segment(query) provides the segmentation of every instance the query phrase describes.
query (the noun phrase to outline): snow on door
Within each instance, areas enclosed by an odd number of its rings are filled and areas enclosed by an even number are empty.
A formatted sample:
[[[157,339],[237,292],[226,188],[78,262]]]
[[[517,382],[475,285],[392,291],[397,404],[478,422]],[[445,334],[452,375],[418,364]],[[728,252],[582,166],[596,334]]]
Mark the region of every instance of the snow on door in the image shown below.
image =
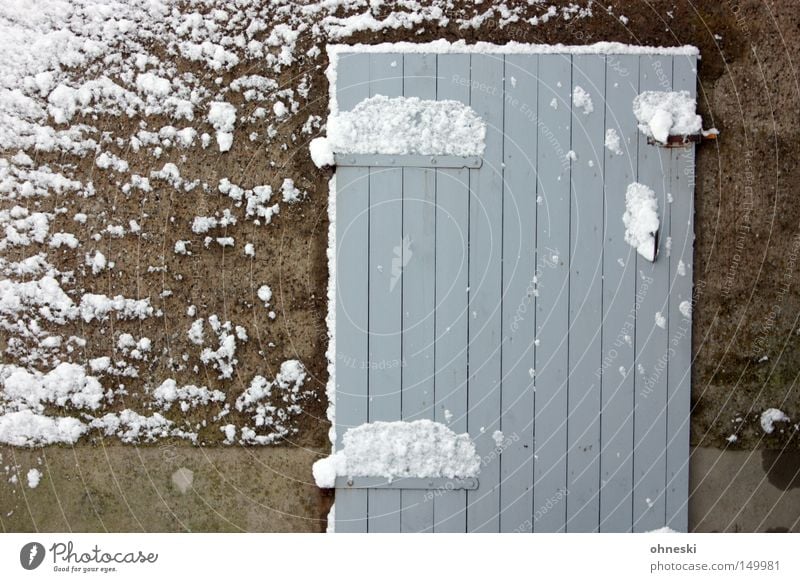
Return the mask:
[[[645,531],[665,527],[687,530],[692,274],[694,147],[666,148],[648,144],[631,109],[635,97],[646,90],[696,92],[696,52],[693,48],[653,49],[608,44],[594,47],[475,46],[438,44],[331,48],[334,114],[381,103],[409,104],[397,97],[460,102],[485,124],[482,156],[467,156],[470,134],[454,128],[444,155],[409,154],[400,128],[353,154],[336,153],[334,252],[335,301],[333,309],[336,449],[348,429],[380,421],[432,420],[471,438],[481,462],[477,479],[395,479],[339,476],[336,481],[336,531],[534,532]],[[626,239],[626,191],[636,182],[655,194],[658,229],[633,243]],[[391,120],[378,116],[371,121],[377,131]],[[657,246],[648,259],[642,240]]]

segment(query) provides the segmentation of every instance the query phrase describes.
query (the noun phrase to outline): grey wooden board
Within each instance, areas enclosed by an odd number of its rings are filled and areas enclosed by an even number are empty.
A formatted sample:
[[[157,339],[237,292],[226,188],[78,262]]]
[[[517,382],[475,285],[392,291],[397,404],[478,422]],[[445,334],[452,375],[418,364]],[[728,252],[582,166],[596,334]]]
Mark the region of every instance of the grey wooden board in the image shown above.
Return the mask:
[[[336,477],[336,487],[344,489],[393,489],[425,492],[425,501],[428,502],[443,491],[477,489],[479,485],[479,479],[475,478],[452,479],[444,478],[400,478],[389,480],[382,477]]]
[[[571,59],[569,55],[554,54],[539,56],[538,115],[538,181],[537,196],[540,201],[536,224],[537,265],[541,265],[537,283],[535,375],[535,414],[534,509],[533,532],[559,532],[565,530],[567,477],[568,353],[570,214],[570,167],[567,155],[571,148]]]
[[[681,303],[688,302],[692,306],[692,272],[694,231],[693,227],[694,155],[694,144],[684,148],[671,150],[671,178],[670,185],[672,197],[670,220],[671,251],[669,256],[670,302],[668,321],[670,336],[668,372],[669,388],[669,399],[667,409],[667,474],[666,525],[677,531],[688,531],[688,514],[687,510],[689,482],[688,475],[690,420],[691,340],[692,320],[681,311]],[[686,90],[696,98],[696,57],[673,57],[673,86],[675,90]]]
[[[670,172],[670,150],[647,144],[646,139],[639,139],[638,181],[651,188],[656,195],[661,223],[661,234],[657,261],[651,262],[637,254],[637,292],[641,298],[636,315],[635,344],[636,353],[634,429],[633,531],[650,531],[665,526],[666,440],[667,370],[664,364],[668,347],[668,330],[656,325],[657,314],[666,318],[668,302],[668,261],[666,251],[670,206],[667,202],[667,189]],[[641,56],[639,72],[640,92],[648,90],[671,90],[672,56]]]
[[[482,163],[482,158],[475,156],[464,157],[454,156],[393,155],[385,154],[335,154],[335,165],[340,166],[379,167],[404,167],[461,168],[465,167],[476,168],[480,167]],[[406,80],[404,84],[408,85],[410,81]]]
[[[336,243],[337,267],[336,290],[336,335],[338,339],[336,351],[336,400],[340,409],[336,417],[337,448],[342,448],[342,438],[347,429],[368,422],[368,378],[364,371],[368,356],[368,318],[369,258],[368,254],[369,210],[368,170],[363,168],[343,168],[336,173],[337,195],[336,217],[337,223]],[[337,82],[337,100],[342,111],[350,109],[369,95],[368,57],[364,55],[344,55],[341,62],[342,70]],[[340,491],[336,497],[336,532],[367,532],[367,491]]]
[[[620,154],[604,147],[605,205],[604,214],[603,307],[602,358],[594,377],[602,386],[600,474],[600,515],[599,524],[601,532],[626,532],[632,529],[633,425],[634,381],[634,352],[636,269],[636,252],[624,239],[624,229],[621,218],[625,210],[625,192],[628,184],[636,180],[639,132],[635,118],[631,114],[631,104],[638,92],[639,74],[639,60],[637,56],[623,55],[607,59],[605,117],[606,131],[613,130],[620,139]]]
[[[600,102],[596,109],[592,99],[592,106],[572,106],[571,139],[575,158],[571,163],[569,314],[569,356],[567,446],[567,531],[588,532],[599,528],[599,463],[601,387],[595,373],[601,362],[603,233],[603,173],[605,118]],[[579,88],[591,95],[603,95],[605,81],[605,55],[574,55],[572,59],[572,94]]]
[[[504,117],[503,259],[502,392],[501,429],[505,437],[500,446],[501,451],[500,532],[530,532],[532,528],[534,443],[533,438],[534,383],[532,371],[534,367],[535,292],[534,279],[536,275],[535,253],[537,136],[536,119],[538,80],[538,55],[509,55],[505,62],[505,93],[507,104]]]
[[[472,54],[471,59],[471,84],[470,105],[486,124],[484,163],[480,169],[470,170],[471,200],[469,224],[469,292],[468,397],[469,401],[468,430],[474,441],[477,453],[484,461],[481,466],[481,488],[467,493],[467,532],[498,531],[499,484],[500,465],[498,455],[491,455],[495,448],[493,432],[500,429],[500,371],[502,264],[502,199],[503,58],[499,55]]]
[[[402,412],[401,392],[402,364],[402,268],[397,264],[403,245],[402,217],[403,199],[402,168],[378,168],[370,170],[370,221],[369,244],[370,265],[369,314],[369,422],[399,420]],[[403,87],[403,56],[395,54],[373,54],[369,57],[370,95],[401,96]],[[395,532],[400,530],[401,503],[400,492],[395,490],[368,491],[369,503],[368,532]]]
[[[434,169],[408,167],[403,169],[403,205],[402,302],[403,307],[402,336],[402,420],[409,421],[424,419],[434,420],[434,367],[435,319],[436,194]],[[432,100],[436,98],[436,56],[429,54],[408,54],[403,56],[404,68],[403,96]],[[433,499],[423,491],[401,491],[401,531],[408,532],[433,531]]]
[[[690,321],[679,313],[681,301],[691,301],[693,149],[670,150],[648,145],[637,129],[630,102],[640,90],[674,87],[695,90],[695,58],[579,55],[377,54],[340,57],[337,94],[342,110],[375,93],[459,100],[472,106],[487,124],[486,150],[479,168],[398,163],[394,166],[379,156],[361,157],[362,165],[337,168],[337,445],[348,427],[370,421],[432,419],[471,435],[481,459],[480,487],[471,491],[407,480],[408,487],[372,477],[350,486],[341,478],[337,483],[337,531],[641,531],[665,526],[686,530],[690,368]],[[657,191],[661,221],[660,256],[654,264],[642,259],[624,240],[625,188],[636,179]],[[591,95],[594,109],[588,115],[572,104],[572,90],[579,85]],[[621,156],[603,146],[607,128],[621,136]],[[656,311],[667,317],[667,330],[655,326]],[[492,435],[496,429],[504,434],[498,447]]]
[[[467,388],[468,297],[468,230],[470,197],[469,172],[466,168],[436,171],[436,255],[448,258],[436,261],[435,366],[435,403],[434,420],[446,424],[457,433],[466,432],[468,407]],[[469,87],[460,80],[470,80],[470,57],[465,54],[444,54],[437,57],[437,96],[438,100],[451,99],[469,103]],[[434,498],[434,532],[466,532],[466,491],[441,491]]]

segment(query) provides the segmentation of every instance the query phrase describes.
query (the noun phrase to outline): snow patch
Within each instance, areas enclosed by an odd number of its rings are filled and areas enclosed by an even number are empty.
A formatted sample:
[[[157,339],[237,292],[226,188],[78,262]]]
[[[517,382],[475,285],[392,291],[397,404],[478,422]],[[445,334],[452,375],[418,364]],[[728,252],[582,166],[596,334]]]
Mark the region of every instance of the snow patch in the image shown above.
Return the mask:
[[[29,488],[34,489],[39,485],[42,475],[40,471],[35,468],[31,468],[27,473],[26,477]]]
[[[605,140],[604,144],[607,149],[613,153],[617,155],[622,155],[623,153],[621,146],[620,136],[614,128],[610,128],[606,130],[605,136]]]
[[[762,412],[760,419],[760,423],[763,431],[767,434],[772,434],[774,430],[774,423],[779,422],[790,422],[790,418],[785,413],[778,409],[774,408],[769,408]]]
[[[480,469],[480,459],[468,434],[457,434],[443,424],[428,420],[420,420],[411,422],[380,422],[368,423],[348,430],[343,437],[343,449],[326,458],[315,462],[312,469],[318,487],[329,488],[334,487],[336,476],[374,476],[392,479],[400,477],[441,478],[461,478],[477,476]]]
[[[634,97],[633,106],[633,111],[639,123],[639,128],[646,136],[651,137],[661,143],[667,143],[669,135],[687,135],[699,133],[702,129],[702,121],[700,116],[696,114],[696,101],[688,91],[646,91]]]
[[[593,103],[590,94],[580,86],[576,85],[574,88],[572,97],[574,106],[582,109],[584,115],[588,115],[594,111]]]
[[[437,101],[420,99],[415,97],[400,97],[390,98],[380,94],[360,102],[352,110],[331,115],[328,120],[327,133],[332,150],[338,153],[365,154],[476,156],[482,154],[485,146],[486,125],[472,108],[458,101],[448,100]]]
[[[656,196],[652,189],[640,183],[634,182],[627,187],[626,194],[626,210],[622,218],[626,229],[624,237],[625,241],[636,249],[639,254],[650,261],[654,261],[656,252],[655,235],[660,225]]]
[[[220,152],[225,152],[230,150],[233,139],[233,131],[236,118],[236,109],[233,105],[226,102],[215,101],[210,104],[207,118],[216,131],[216,137]]]

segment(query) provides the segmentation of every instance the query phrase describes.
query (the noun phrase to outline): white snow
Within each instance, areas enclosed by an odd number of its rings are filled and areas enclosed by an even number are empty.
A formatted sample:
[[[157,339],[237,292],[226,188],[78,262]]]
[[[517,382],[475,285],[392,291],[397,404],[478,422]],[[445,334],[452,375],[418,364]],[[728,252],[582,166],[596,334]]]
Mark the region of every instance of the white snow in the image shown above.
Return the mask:
[[[193,322],[190,327],[189,331],[187,333],[189,340],[193,343],[197,345],[202,345],[204,342],[204,332],[203,328],[204,320],[202,319],[198,319]]]
[[[495,430],[492,435],[492,437],[495,443],[496,447],[501,447],[502,444],[504,440],[504,436],[503,432],[499,430]]]
[[[306,370],[298,360],[286,360],[281,365],[279,372],[271,382],[259,374],[253,378],[249,386],[237,399],[235,405],[238,411],[249,414],[253,423],[253,427],[246,426],[241,429],[241,443],[271,444],[297,432],[293,421],[302,411],[299,403],[311,393],[302,390],[307,376]],[[288,405],[280,410],[276,405],[281,402]]]
[[[280,118],[287,114],[288,110],[285,104],[281,101],[276,101],[273,107],[273,111],[276,116]]]
[[[667,143],[669,135],[686,135],[699,133],[702,129],[702,121],[700,116],[696,114],[696,102],[687,91],[646,91],[634,97],[633,106],[633,111],[639,123],[639,129],[646,135],[662,143]]]
[[[29,488],[34,489],[39,485],[42,475],[40,471],[35,468],[31,468],[28,472],[26,476]]]
[[[225,394],[219,390],[211,390],[204,386],[187,385],[183,386],[178,386],[174,379],[167,379],[153,391],[153,396],[155,400],[165,411],[169,410],[174,403],[178,402],[182,411],[185,412],[194,407],[207,405],[211,402],[224,402],[225,398]]]
[[[229,321],[221,322],[217,315],[211,315],[208,319],[208,323],[217,337],[218,341],[218,346],[216,350],[207,347],[202,350],[200,358],[203,363],[209,364],[219,371],[218,379],[228,379],[232,377],[234,367],[238,362],[235,356],[237,344],[236,342],[237,336],[242,334],[233,335],[233,324]]]
[[[337,56],[344,53],[424,53],[447,54],[455,53],[476,54],[573,54],[640,55],[688,56],[700,54],[696,46],[687,45],[676,47],[657,47],[610,42],[603,42],[581,45],[510,43],[500,45],[485,42],[469,43],[463,40],[452,42],[443,39],[424,43],[404,42],[348,45],[344,44],[334,44],[326,46],[328,54]]]
[[[313,162],[317,167],[321,168],[327,166],[332,166],[335,164],[334,153],[329,140],[323,137],[317,137],[312,140],[309,145],[310,154]]]
[[[773,433],[774,429],[774,422],[790,422],[790,418],[785,413],[778,409],[774,408],[770,408],[763,411],[760,417],[760,423],[763,431],[767,434]]]
[[[655,317],[655,322],[658,327],[662,329],[666,329],[667,320],[665,316],[660,312],[656,312]]]
[[[604,144],[607,149],[613,153],[617,155],[622,155],[623,153],[621,146],[620,136],[614,128],[610,128],[606,130],[605,136],[605,140]]]
[[[482,155],[485,145],[486,125],[472,108],[459,101],[447,100],[425,100],[414,97],[399,97],[389,98],[380,94],[360,102],[350,111],[333,114],[328,119],[327,134],[332,150],[338,153],[408,155],[406,154],[467,156]]]
[[[216,131],[216,136],[220,152],[225,152],[230,150],[233,139],[233,131],[236,118],[236,109],[231,103],[215,101],[210,104],[207,118]]]
[[[8,444],[16,446],[35,446],[64,443],[74,443],[88,430],[87,426],[78,419],[73,417],[55,417],[47,416],[26,409],[18,411],[0,414],[0,443]]]
[[[265,307],[269,307],[272,297],[272,293],[271,288],[267,285],[262,285],[257,291],[257,295],[259,299],[263,302]]]
[[[296,187],[293,180],[289,178],[284,178],[281,188],[283,202],[288,203],[294,203],[300,201],[304,194]]]
[[[684,299],[679,305],[679,311],[686,319],[691,319],[692,315],[692,305],[690,301]]]
[[[654,191],[645,185],[635,182],[626,187],[626,210],[622,217],[625,228],[625,241],[636,249],[639,254],[651,262],[655,259],[655,234],[658,230],[660,225],[657,200]]]
[[[96,250],[94,256],[86,254],[85,260],[86,264],[91,267],[93,274],[97,274],[107,267],[108,263],[104,254],[97,250]]]
[[[18,407],[23,407],[41,413],[45,411],[45,405],[66,406],[95,410],[99,408],[104,397],[103,387],[96,377],[87,375],[84,367],[73,363],[63,362],[44,374],[36,370],[30,371],[12,364],[0,364],[0,379],[3,389],[2,398]]]
[[[313,464],[313,474],[318,487],[333,488],[336,476],[374,476],[392,479],[400,477],[442,478],[461,478],[477,476],[480,469],[480,459],[468,434],[457,434],[443,424],[427,420],[420,420],[411,422],[376,422],[349,429],[343,436],[343,449],[324,459],[319,460]]]
[[[583,110],[583,114],[587,115],[593,112],[594,108],[591,96],[587,91],[580,86],[576,85],[574,88],[572,97],[574,106]]]

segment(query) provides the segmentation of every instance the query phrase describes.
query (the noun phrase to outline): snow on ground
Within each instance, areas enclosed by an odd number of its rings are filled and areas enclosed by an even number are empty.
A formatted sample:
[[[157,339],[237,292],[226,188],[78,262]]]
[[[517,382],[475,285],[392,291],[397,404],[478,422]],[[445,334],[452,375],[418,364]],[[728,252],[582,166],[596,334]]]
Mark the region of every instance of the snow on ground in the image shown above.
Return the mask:
[[[480,459],[468,434],[457,434],[443,424],[427,420],[409,422],[378,422],[368,423],[348,430],[343,437],[343,449],[324,459],[317,461],[312,469],[318,487],[333,488],[336,476],[371,476],[392,479],[400,477],[443,478],[460,478],[477,476],[480,469]],[[498,436],[502,441],[502,433]]]
[[[35,468],[33,468],[28,471],[26,477],[29,488],[34,489],[39,485],[42,475],[40,471]]]
[[[213,253],[234,253],[241,260],[257,255],[252,225],[265,229],[281,218],[281,207],[302,203],[309,180],[273,165],[268,180],[249,183],[220,174],[211,184],[196,170],[210,154],[223,161],[249,142],[270,153],[299,147],[320,133],[324,118],[307,110],[329,87],[315,87],[309,74],[285,74],[322,67],[330,53],[323,50],[328,42],[347,42],[355,32],[446,26],[467,30],[489,25],[543,26],[549,21],[590,17],[590,1],[555,7],[543,2],[513,4],[481,3],[454,10],[446,0],[434,0],[425,5],[339,0],[321,2],[190,0],[34,0],[0,5],[0,253],[0,327],[4,338],[0,382],[0,442],[21,445],[72,443],[84,436],[114,437],[130,444],[172,436],[202,443],[205,426],[228,442],[269,443],[294,433],[307,391],[302,362],[287,358],[279,369],[238,379],[241,350],[255,350],[244,322],[220,315],[193,299],[188,284],[168,269],[168,261],[197,264]],[[163,289],[142,294],[134,283],[119,287],[127,274],[118,244],[143,245],[165,229],[174,234],[163,255],[144,267],[147,273],[163,278]],[[461,131],[456,155],[476,150],[480,125],[468,108],[450,107],[445,118],[439,104],[425,113],[439,127]],[[154,199],[192,202],[193,217],[162,223],[147,215],[120,216],[118,206],[143,207]],[[169,344],[143,336],[136,326],[175,328],[163,306],[166,298],[182,302],[176,310],[192,319],[176,329]],[[317,140],[311,154],[318,165],[331,164],[333,153]],[[243,394],[264,393],[269,386],[270,395],[235,409]],[[607,43],[580,50],[618,53],[624,46]],[[467,46],[440,42],[414,49],[440,51]],[[344,123],[348,131],[363,131],[362,125]],[[259,258],[269,259],[271,250],[258,248]],[[398,128],[410,119],[397,116]],[[513,44],[507,50],[530,50]]]
[[[634,97],[633,106],[633,111],[638,121],[640,130],[646,135],[662,143],[666,143],[670,135],[687,135],[702,132],[702,118],[696,114],[696,102],[687,91],[672,92],[660,91],[646,91]]]
[[[763,411],[760,417],[760,423],[763,431],[767,434],[772,434],[775,428],[774,423],[779,422],[790,422],[790,418],[785,413],[778,409],[774,408],[770,408]]]
[[[627,187],[626,194],[626,210],[622,218],[625,228],[625,241],[636,249],[639,254],[651,262],[655,259],[655,234],[658,230],[660,225],[657,202],[654,191],[642,184],[634,182]]]

